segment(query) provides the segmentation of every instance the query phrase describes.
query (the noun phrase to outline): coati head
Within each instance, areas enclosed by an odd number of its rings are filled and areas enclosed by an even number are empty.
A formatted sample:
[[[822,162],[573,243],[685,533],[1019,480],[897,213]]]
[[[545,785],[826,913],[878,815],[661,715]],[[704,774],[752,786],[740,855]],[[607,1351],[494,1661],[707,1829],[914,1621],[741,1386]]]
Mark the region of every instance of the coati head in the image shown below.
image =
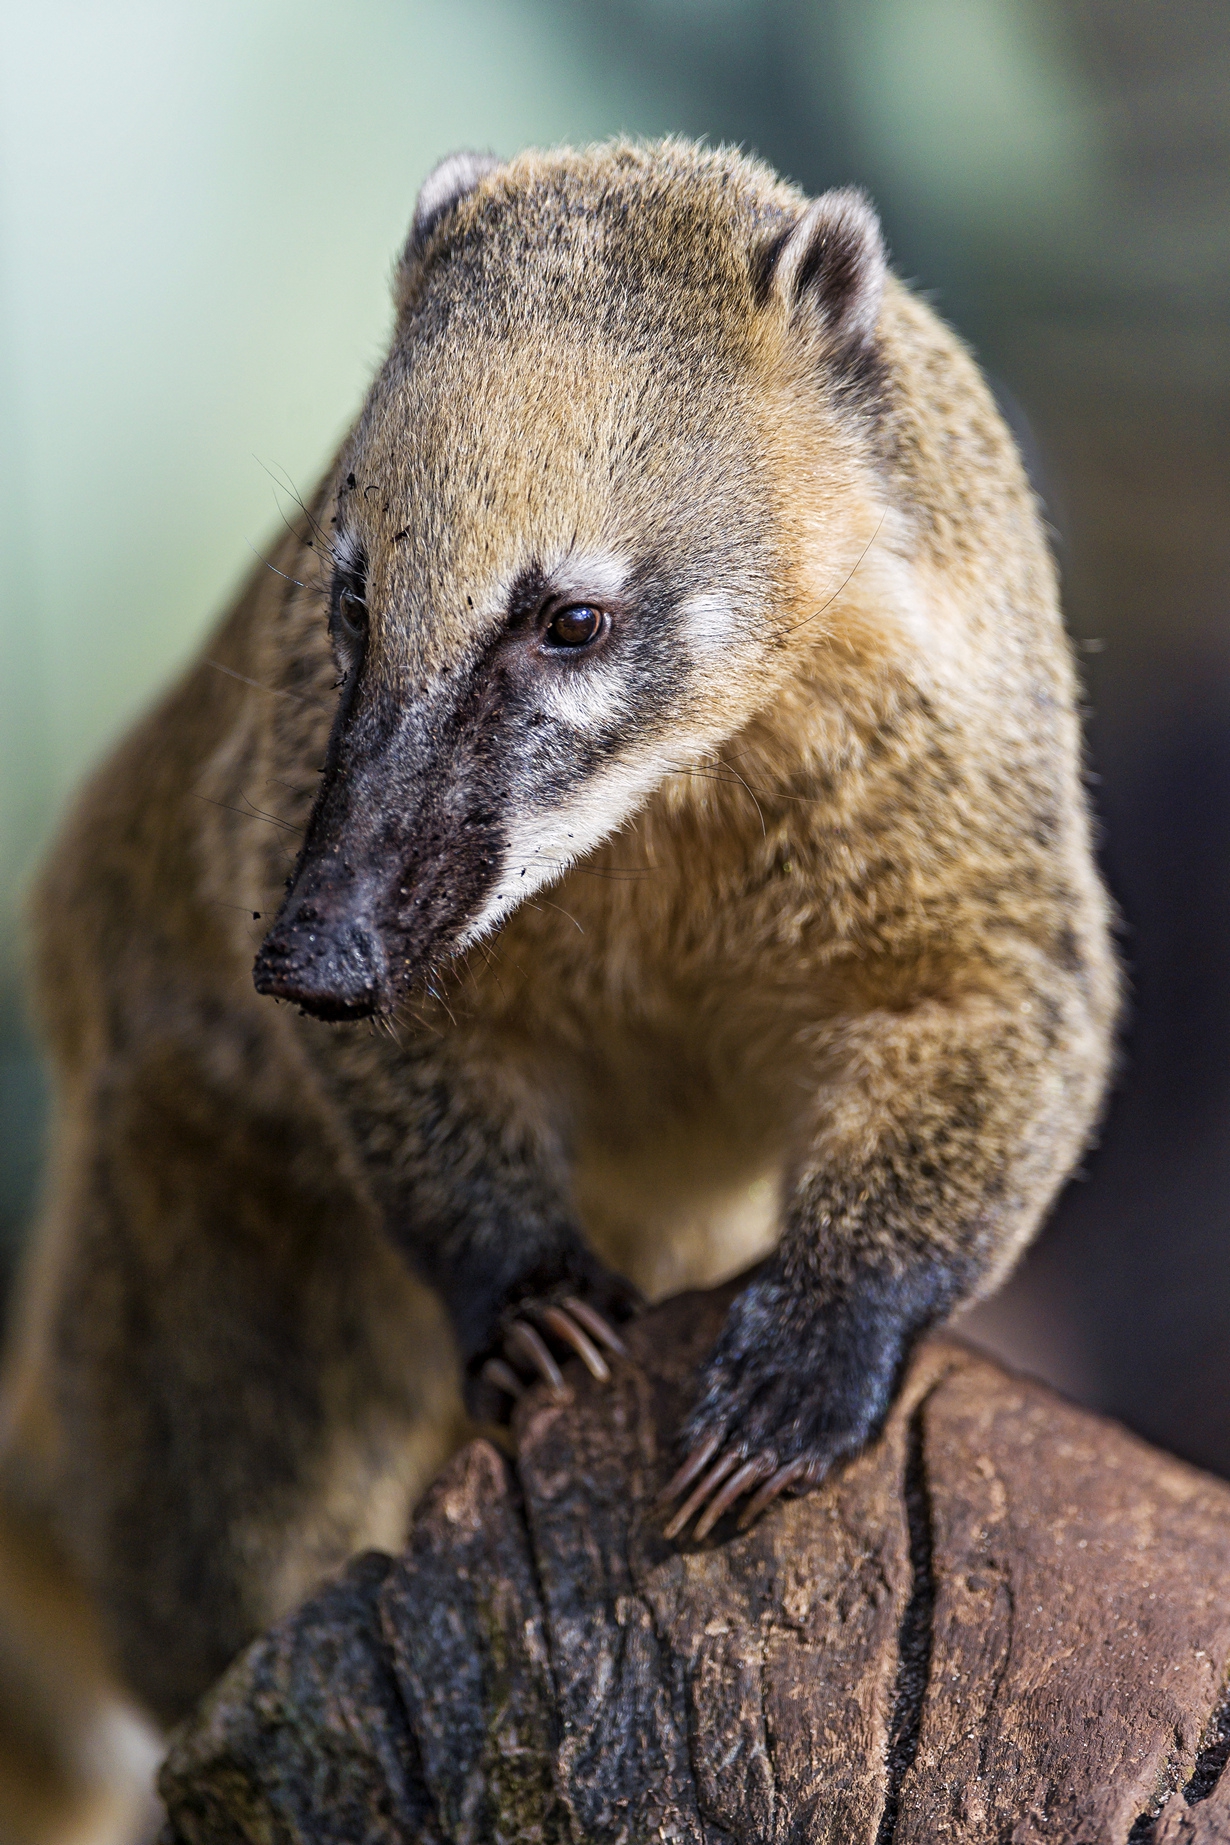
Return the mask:
[[[330,1020],[384,1013],[435,965],[499,926],[518,904],[625,822],[670,771],[697,761],[746,722],[790,672],[788,569],[794,492],[782,431],[794,405],[812,427],[804,460],[837,511],[829,539],[840,562],[842,487],[875,413],[876,332],[885,264],[875,216],[859,194],[835,192],[810,203],[753,162],[676,143],[523,156],[507,165],[465,154],[446,160],[424,183],[397,276],[394,343],[338,465],[330,632],[343,684],[321,785],[289,891],[256,961],[256,987]]]

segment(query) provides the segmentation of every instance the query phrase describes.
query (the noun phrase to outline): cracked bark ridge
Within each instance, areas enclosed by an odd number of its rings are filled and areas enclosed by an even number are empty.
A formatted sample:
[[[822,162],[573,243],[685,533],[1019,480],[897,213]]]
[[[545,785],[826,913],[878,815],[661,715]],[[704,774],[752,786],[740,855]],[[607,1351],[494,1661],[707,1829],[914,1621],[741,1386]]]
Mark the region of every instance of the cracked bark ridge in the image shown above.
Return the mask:
[[[162,1793],[174,1818],[162,1837],[185,1841],[346,1839],[349,1845],[446,1845],[447,1834],[437,1828],[415,1737],[394,1679],[390,1650],[381,1632],[381,1590],[394,1564],[391,1557],[370,1553],[357,1559],[296,1616],[284,1621],[246,1651],[203,1702],[189,1726],[181,1731],[165,1766]]]
[[[562,1398],[531,1392],[515,1416],[516,1464],[482,1440],[459,1453],[425,1500],[402,1558],[365,1557],[242,1655],[174,1743],[160,1783],[169,1814],[163,1844],[346,1845],[652,1845],[813,1845],[1051,1845],[1229,1845],[1230,1490],[949,1340],[922,1346],[882,1439],[815,1494],[780,1502],[745,1535],[727,1519],[703,1545],[667,1543],[652,1500],[676,1461],[671,1443],[699,1360],[717,1333],[729,1291],[670,1302],[629,1329],[630,1357],[605,1390],[574,1364]]]

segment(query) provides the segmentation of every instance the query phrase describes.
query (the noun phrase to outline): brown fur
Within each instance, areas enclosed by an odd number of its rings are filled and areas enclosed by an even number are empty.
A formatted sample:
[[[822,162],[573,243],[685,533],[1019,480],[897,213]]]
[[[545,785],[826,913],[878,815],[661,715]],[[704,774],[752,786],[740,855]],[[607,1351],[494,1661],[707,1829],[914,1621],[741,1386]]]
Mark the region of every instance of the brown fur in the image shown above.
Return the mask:
[[[9,1368],[6,1493],[52,1529],[100,1615],[120,1676],[158,1721],[174,1721],[247,1637],[354,1549],[396,1542],[415,1496],[461,1426],[455,1364],[442,1315],[392,1245],[431,1271],[422,1229],[472,1215],[505,1263],[510,1223],[541,1224],[544,1250],[581,1225],[590,1248],[653,1295],[730,1272],[774,1244],[789,1299],[846,1298],[858,1275],[950,1277],[900,1335],[997,1282],[1026,1241],[1084,1146],[1103,1096],[1116,999],[1106,903],[1090,855],[1074,685],[1050,557],[1016,451],[968,354],[926,307],[889,279],[872,346],[840,345],[842,219],[811,255],[819,292],[795,297],[764,251],[798,221],[806,201],[750,161],[670,143],[524,157],[486,174],[406,255],[392,355],[311,511],[259,570],[199,664],[89,785],[43,878],[35,907],[41,1013],[60,1079],[54,1191],[28,1276]],[[325,621],[336,519],[363,536],[371,628],[356,711],[409,709],[498,634],[509,582],[536,559],[617,548],[727,591],[739,617],[721,649],[683,656],[656,786],[615,831],[458,959],[429,952],[422,984],[397,989],[381,1024],[328,1025],[256,996],[250,970],[311,817],[337,696]],[[694,1435],[757,1365],[775,1361],[747,1340],[714,1361]]]

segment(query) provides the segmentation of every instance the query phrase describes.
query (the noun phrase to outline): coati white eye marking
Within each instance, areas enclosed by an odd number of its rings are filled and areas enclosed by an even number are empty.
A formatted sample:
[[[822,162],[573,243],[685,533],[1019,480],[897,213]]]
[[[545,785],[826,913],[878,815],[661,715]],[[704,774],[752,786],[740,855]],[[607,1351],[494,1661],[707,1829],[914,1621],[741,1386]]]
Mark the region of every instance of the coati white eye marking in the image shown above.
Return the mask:
[[[512,817],[507,851],[499,881],[483,908],[457,942],[457,952],[463,951],[501,926],[508,916],[540,889],[558,879],[574,861],[585,856],[630,818],[676,764],[655,746],[609,766],[549,813]]]
[[[338,570],[345,572],[354,572],[360,567],[362,560],[362,551],[358,540],[352,532],[342,530],[334,536],[331,547],[333,560]]]
[[[623,675],[607,664],[575,672],[561,673],[553,682],[541,687],[538,694],[540,707],[562,725],[584,734],[593,734],[608,729],[613,722],[625,714],[626,704]]]
[[[598,723],[610,713],[611,683],[604,690],[580,684],[598,671],[591,659],[611,631],[613,609],[618,609],[621,592],[632,569],[627,559],[615,554],[569,552],[535,580],[536,632],[540,660],[579,667],[584,661],[584,672],[568,672],[566,685],[561,677],[543,687],[543,704],[566,722],[583,726]]]
[[[709,655],[724,651],[736,635],[736,611],[730,599],[718,592],[697,592],[679,604],[678,615],[681,631],[694,654]]]
[[[534,630],[545,639],[548,626],[572,611],[588,608],[607,616],[618,603],[632,569],[629,560],[611,551],[581,552],[573,550],[560,554],[549,565],[534,561],[500,579],[479,599],[467,596],[467,608],[474,611],[484,627],[507,619],[515,629]],[[596,638],[600,630],[592,624],[590,634],[577,627],[569,634],[560,628],[547,643],[563,652]]]
[[[554,562],[543,576],[538,655],[547,670],[537,692],[541,709],[567,728],[586,735],[594,736],[625,714],[626,700],[623,676],[606,656],[601,644],[612,631],[612,617],[631,572],[631,561],[618,553],[571,551]]]
[[[547,575],[549,593],[561,601],[580,604],[591,600],[600,606],[618,597],[626,583],[631,569],[629,560],[614,552],[570,552],[550,568]]]

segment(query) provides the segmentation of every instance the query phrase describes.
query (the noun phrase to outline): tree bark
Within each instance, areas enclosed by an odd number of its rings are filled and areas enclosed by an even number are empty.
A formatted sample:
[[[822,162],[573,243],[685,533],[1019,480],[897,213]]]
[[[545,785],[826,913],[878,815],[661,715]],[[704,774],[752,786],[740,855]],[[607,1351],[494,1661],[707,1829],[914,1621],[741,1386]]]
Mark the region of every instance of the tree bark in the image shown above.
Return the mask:
[[[652,1501],[674,1461],[672,1441],[698,1360],[716,1332],[729,1291],[671,1301],[630,1329],[631,1359],[604,1390],[573,1366],[563,1399],[535,1391],[518,1406],[515,1463],[483,1439],[460,1452],[425,1499],[402,1557],[365,1556],[242,1655],[176,1739],[162,1775],[167,1845],[304,1845],[724,1844],[1003,1845],[1203,1845],[1229,1840],[1230,1489],[946,1338],[921,1347],[882,1439],[817,1492],[778,1504],[744,1535],[727,1519],[703,1545],[666,1542]]]

